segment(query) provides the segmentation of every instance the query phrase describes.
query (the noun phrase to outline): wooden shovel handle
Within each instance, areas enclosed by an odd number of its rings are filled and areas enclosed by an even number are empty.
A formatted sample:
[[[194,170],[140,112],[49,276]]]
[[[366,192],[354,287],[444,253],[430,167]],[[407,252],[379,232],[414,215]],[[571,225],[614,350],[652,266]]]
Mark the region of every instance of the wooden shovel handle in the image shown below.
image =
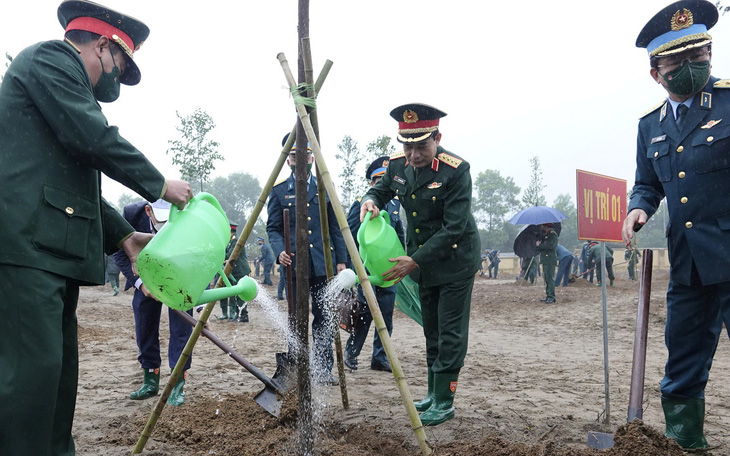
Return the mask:
[[[642,419],[643,415],[643,398],[646,362],[649,308],[650,302],[652,273],[653,251],[649,249],[644,249],[643,254],[641,272],[635,336],[634,344],[630,390],[629,403],[627,422],[631,422],[635,419]]]

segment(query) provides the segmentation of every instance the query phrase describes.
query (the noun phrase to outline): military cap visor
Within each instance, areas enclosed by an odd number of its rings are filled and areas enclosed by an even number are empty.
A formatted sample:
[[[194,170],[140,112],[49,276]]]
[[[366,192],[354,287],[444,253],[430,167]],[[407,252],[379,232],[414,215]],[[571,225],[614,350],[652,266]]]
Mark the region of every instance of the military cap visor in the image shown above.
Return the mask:
[[[389,161],[389,156],[381,156],[372,162],[368,167],[366,171],[366,179],[371,180],[377,177],[381,177],[385,174]]]
[[[398,131],[397,140],[402,143],[415,143],[425,140],[431,136],[433,132],[438,130],[439,123],[439,119],[447,115],[446,113],[434,107],[419,103],[412,103],[398,106],[390,112],[390,116],[398,122]]]
[[[66,0],[59,6],[57,14],[59,21],[66,31],[75,30],[83,30],[105,36],[119,46],[124,52],[127,64],[124,72],[119,80],[123,85],[136,85],[141,80],[141,73],[133,59],[133,55],[147,38],[150,32],[148,27],[140,21],[96,3],[86,0]]]
[[[706,32],[714,26],[718,19],[718,11],[714,4],[705,0],[682,0],[669,5],[657,13],[643,28],[636,40],[636,47],[646,48],[650,57],[660,57],[679,53],[694,48],[705,46],[711,43],[712,37]]]

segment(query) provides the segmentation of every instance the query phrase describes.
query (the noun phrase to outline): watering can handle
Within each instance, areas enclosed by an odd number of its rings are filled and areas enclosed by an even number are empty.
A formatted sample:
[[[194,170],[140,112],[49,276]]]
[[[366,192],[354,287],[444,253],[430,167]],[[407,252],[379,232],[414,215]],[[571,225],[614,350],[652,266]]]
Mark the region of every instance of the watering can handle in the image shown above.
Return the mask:
[[[217,200],[212,194],[205,192],[201,192],[194,196],[189,202],[187,207],[193,207],[193,205],[197,205],[199,201],[206,201],[216,208],[224,217],[228,220],[227,216]],[[171,209],[169,216],[169,221],[173,222],[177,216],[178,212],[183,210],[176,205],[172,203]]]

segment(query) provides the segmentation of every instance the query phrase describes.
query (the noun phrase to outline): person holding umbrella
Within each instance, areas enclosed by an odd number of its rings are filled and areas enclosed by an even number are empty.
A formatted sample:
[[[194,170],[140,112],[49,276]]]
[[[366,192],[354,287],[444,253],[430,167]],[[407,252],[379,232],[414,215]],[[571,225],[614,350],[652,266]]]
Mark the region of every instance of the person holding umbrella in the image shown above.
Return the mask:
[[[543,275],[545,283],[546,298],[540,301],[547,303],[556,303],[555,288],[555,272],[558,260],[557,257],[558,235],[553,228],[553,223],[545,223],[540,226],[543,232],[543,238],[536,241],[536,250],[540,252],[540,263],[543,267]]]

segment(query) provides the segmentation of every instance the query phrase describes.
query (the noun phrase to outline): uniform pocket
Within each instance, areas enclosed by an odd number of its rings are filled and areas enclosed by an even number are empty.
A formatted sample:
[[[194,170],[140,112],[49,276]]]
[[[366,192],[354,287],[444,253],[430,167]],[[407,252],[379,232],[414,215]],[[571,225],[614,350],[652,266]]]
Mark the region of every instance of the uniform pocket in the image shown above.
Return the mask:
[[[671,172],[671,166],[669,152],[669,143],[660,143],[656,144],[652,144],[647,150],[647,159],[651,160],[656,174],[660,181],[665,182],[671,180],[672,173]]]
[[[43,200],[39,208],[35,231],[33,237],[33,243],[37,250],[49,253],[59,257],[75,260],[83,260],[87,257],[90,231],[99,210],[99,204],[95,201],[62,189],[45,184],[43,191]]]
[[[699,131],[701,132],[692,139],[693,152],[693,158],[696,173],[701,174],[728,168],[730,167],[730,126],[723,128],[715,128]]]

